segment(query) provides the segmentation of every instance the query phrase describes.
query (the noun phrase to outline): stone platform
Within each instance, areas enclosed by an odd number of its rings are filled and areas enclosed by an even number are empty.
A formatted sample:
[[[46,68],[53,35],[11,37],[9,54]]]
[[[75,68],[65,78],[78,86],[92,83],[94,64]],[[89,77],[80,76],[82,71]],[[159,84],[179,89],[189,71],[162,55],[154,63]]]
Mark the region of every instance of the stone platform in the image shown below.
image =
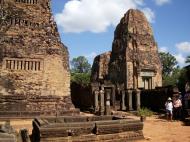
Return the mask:
[[[77,115],[81,112],[79,110],[74,108],[73,104],[72,104],[69,96],[62,97],[50,95],[48,96],[41,96],[13,95],[0,95],[0,119],[4,119],[9,118],[7,119],[14,118],[34,118],[40,116],[54,116],[73,115]]]
[[[34,119],[33,124],[32,138],[32,142],[50,142],[54,141],[59,142],[69,142],[67,141],[74,142],[96,142],[100,141],[109,142],[125,142],[128,140],[135,140],[144,139],[142,131],[143,127],[143,123],[138,120],[137,120],[122,118],[114,116],[88,116],[90,117],[84,116],[66,116],[64,117],[43,117]]]

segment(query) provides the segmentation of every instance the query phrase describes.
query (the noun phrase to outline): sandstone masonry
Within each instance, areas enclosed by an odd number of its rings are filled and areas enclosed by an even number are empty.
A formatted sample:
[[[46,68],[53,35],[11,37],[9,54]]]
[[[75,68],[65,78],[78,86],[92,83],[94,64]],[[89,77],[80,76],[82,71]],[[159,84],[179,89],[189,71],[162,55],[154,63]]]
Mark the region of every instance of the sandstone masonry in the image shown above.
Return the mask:
[[[114,38],[111,52],[99,55],[95,58],[94,63],[92,69],[92,74],[91,78],[92,82],[101,82],[101,80],[110,80],[114,84],[121,90],[126,89],[142,89],[140,88],[149,89],[154,89],[155,87],[162,86],[162,73],[161,63],[158,55],[158,51],[157,44],[154,39],[152,29],[146,18],[142,12],[138,10],[130,9],[124,16],[116,28],[114,35]]]
[[[1,8],[0,35],[0,100],[3,104],[4,107],[7,101],[7,110],[12,110],[14,105],[16,110],[22,110],[26,111],[28,110],[43,111],[43,109],[57,109],[56,103],[61,101],[62,106],[69,104],[66,109],[70,109],[71,104],[70,97],[70,83],[69,60],[67,47],[61,43],[60,37],[50,9],[50,0],[1,0],[0,2]],[[17,108],[15,104],[19,102],[20,99],[22,108]],[[11,103],[10,103],[12,99],[15,100]],[[12,103],[13,107],[9,107]]]

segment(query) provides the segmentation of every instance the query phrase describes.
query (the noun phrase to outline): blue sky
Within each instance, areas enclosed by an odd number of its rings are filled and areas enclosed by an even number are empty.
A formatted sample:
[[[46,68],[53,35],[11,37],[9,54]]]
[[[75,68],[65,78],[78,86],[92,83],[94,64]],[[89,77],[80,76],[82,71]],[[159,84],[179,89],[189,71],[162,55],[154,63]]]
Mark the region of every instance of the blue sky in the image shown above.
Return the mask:
[[[133,8],[142,10],[151,24],[153,28],[155,38],[158,44],[160,51],[169,52],[175,56],[180,66],[184,66],[186,64],[184,62],[187,55],[190,55],[190,7],[190,0],[52,0],[52,10],[56,21],[58,25],[59,32],[61,36],[62,42],[68,47],[70,55],[70,59],[82,55],[87,57],[90,63],[92,63],[95,56],[104,52],[112,50],[111,49],[115,27],[124,14],[129,8]]]

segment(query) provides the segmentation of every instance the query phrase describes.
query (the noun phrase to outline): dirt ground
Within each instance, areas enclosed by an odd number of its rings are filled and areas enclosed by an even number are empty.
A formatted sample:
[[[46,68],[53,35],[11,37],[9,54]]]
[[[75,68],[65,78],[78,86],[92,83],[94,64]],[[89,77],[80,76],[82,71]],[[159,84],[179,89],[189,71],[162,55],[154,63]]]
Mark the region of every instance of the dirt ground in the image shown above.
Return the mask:
[[[146,119],[146,120],[144,123],[143,133],[144,133],[145,140],[137,141],[140,142],[190,142],[190,126],[184,126],[182,122],[180,121],[175,121],[169,122],[162,118],[158,118],[160,117],[157,115],[155,115]],[[13,120],[12,119],[11,124],[17,131],[22,128],[26,128],[29,129],[30,134],[32,131],[32,120]],[[130,115],[129,117],[137,119],[139,119],[138,117]],[[0,124],[3,123],[1,120]]]
[[[149,118],[144,122],[144,127],[143,131],[145,139],[145,140],[139,142],[175,142],[190,142],[190,126],[185,126],[184,127],[183,122],[179,121],[175,121],[169,122],[167,120],[163,119],[161,119],[157,116],[153,116]]]

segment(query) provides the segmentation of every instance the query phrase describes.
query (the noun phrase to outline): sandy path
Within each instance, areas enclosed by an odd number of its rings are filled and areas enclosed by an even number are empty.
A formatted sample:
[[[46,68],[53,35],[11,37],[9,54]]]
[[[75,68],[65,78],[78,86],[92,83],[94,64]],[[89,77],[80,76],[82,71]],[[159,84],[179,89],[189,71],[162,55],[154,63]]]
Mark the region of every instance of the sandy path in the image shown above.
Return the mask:
[[[157,115],[152,117],[147,119],[144,123],[144,127],[143,132],[146,140],[142,141],[143,142],[148,142],[146,141],[155,142],[190,142],[190,126],[184,126],[182,122],[178,121],[169,122],[163,119],[158,119]]]

